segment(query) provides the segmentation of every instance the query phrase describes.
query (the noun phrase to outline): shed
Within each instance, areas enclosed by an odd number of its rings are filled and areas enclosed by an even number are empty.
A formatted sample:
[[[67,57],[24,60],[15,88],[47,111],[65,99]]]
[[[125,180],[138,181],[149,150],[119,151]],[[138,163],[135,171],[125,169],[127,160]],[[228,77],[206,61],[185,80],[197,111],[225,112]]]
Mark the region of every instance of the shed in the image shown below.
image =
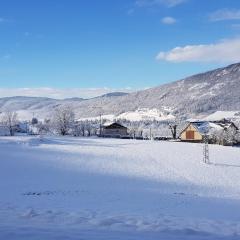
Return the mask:
[[[203,122],[189,122],[186,127],[180,132],[180,137],[181,141],[188,141],[201,142],[203,139],[204,134],[206,131],[206,129],[207,125]]]
[[[102,132],[102,136],[105,137],[115,137],[120,138],[128,135],[128,131],[127,127],[124,126],[118,123],[115,122],[104,126],[103,125]]]

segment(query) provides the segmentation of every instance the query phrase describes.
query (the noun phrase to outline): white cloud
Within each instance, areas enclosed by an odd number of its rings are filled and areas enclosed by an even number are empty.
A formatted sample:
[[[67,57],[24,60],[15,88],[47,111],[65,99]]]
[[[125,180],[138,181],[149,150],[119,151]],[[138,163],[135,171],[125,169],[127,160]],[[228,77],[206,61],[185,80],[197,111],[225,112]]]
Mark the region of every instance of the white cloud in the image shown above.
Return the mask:
[[[221,9],[216,11],[212,13],[211,13],[209,17],[211,21],[215,21],[232,20],[239,20],[240,18],[240,10],[236,9]]]
[[[173,7],[174,7],[183,3],[187,1],[188,0],[137,0],[136,3],[137,6],[142,7],[147,6],[164,5],[170,8]]]
[[[131,92],[135,90],[128,87],[126,88],[115,89],[107,88],[76,88],[64,89],[50,88],[47,87],[43,88],[0,88],[0,97],[22,96],[41,97],[46,97],[60,99],[76,97],[83,98],[90,98],[99,96],[107,93],[114,92]]]
[[[166,17],[162,18],[161,22],[164,24],[170,25],[176,23],[176,19],[172,17]]]
[[[218,42],[213,44],[203,45],[189,45],[182,47],[176,47],[169,51],[165,52],[161,52],[157,55],[156,60],[164,60],[170,62],[206,62],[223,63],[227,63],[236,62],[240,61],[240,38],[236,38],[234,39],[229,39]]]

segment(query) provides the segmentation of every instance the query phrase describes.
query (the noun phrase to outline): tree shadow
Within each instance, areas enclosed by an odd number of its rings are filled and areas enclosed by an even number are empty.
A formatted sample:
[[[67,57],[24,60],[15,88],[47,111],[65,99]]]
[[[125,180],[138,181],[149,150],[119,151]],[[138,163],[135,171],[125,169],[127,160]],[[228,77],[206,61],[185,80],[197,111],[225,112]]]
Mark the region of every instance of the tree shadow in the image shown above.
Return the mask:
[[[236,167],[240,168],[240,165],[231,164],[217,163],[208,163],[211,165],[222,167]]]
[[[53,138],[47,137],[43,137],[38,143],[41,144],[61,145],[65,145],[80,146],[86,146],[105,147],[113,148],[117,147],[120,148],[125,146],[134,145],[138,145],[142,143],[140,142],[138,142],[129,140],[129,142],[120,142],[114,143],[115,140],[120,140],[118,139],[113,139],[112,141],[108,141],[112,139],[106,138],[97,138],[77,137],[65,137],[67,138],[61,137],[51,137]],[[31,145],[35,144],[37,145],[37,141],[33,141],[33,144]],[[99,140],[104,139],[101,141]]]

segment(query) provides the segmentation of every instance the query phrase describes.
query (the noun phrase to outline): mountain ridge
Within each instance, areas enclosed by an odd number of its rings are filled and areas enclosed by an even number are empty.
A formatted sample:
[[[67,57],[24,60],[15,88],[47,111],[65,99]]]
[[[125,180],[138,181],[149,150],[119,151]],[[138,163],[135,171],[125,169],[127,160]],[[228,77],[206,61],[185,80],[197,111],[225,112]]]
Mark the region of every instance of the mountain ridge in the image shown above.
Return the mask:
[[[71,105],[74,109],[78,118],[83,117],[94,117],[100,114],[120,114],[131,111],[135,111],[139,108],[157,109],[163,112],[167,107],[176,116],[183,119],[191,117],[201,116],[205,116],[218,110],[230,111],[239,110],[240,106],[240,63],[236,63],[225,67],[190,76],[180,80],[144,90],[139,91],[126,94],[116,94],[112,93],[89,99],[79,100],[73,97],[69,99],[59,100],[48,98],[31,97],[29,98],[14,97],[0,98],[0,111],[9,110],[15,111],[19,110],[26,111],[36,111],[38,116],[48,117],[57,106],[62,105]]]

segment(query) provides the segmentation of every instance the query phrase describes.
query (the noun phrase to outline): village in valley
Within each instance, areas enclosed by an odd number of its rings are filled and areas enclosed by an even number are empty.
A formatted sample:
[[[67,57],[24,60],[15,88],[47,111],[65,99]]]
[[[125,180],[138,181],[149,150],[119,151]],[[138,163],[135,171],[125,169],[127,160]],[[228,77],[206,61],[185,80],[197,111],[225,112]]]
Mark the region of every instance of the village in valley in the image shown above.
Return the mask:
[[[76,120],[75,117],[74,110],[69,106],[61,106],[53,112],[53,118],[49,119],[39,120],[36,116],[28,120],[19,120],[17,112],[2,112],[0,115],[1,119],[0,124],[0,135],[3,136],[26,135],[43,137],[44,135],[49,136],[54,135],[78,137],[96,137],[111,138],[130,139],[145,140],[168,141],[176,141],[202,143],[207,136],[208,143],[229,146],[235,146],[240,144],[240,111],[218,111],[200,119],[194,119],[178,120],[174,118],[158,121],[154,119],[137,119],[139,120],[115,119],[111,114],[111,118],[103,116],[80,119]]]

